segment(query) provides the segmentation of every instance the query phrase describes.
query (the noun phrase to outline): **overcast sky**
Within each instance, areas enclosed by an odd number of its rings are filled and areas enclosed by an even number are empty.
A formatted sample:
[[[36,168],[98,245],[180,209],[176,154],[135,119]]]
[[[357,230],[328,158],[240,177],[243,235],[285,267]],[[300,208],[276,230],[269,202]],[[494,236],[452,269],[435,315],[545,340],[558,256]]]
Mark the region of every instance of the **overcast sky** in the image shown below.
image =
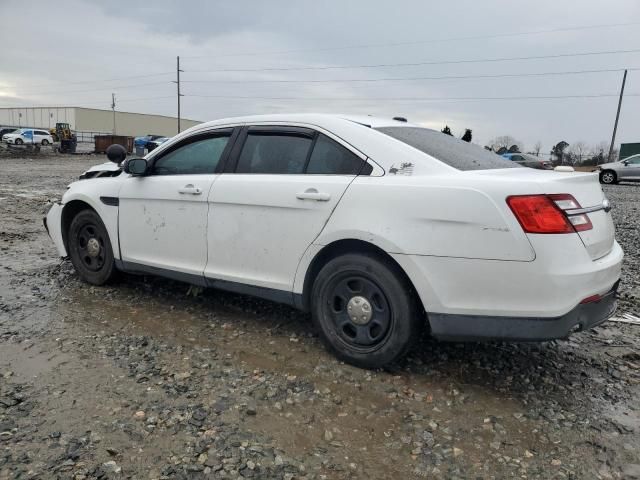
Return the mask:
[[[400,0],[389,1],[353,0],[187,1],[157,0],[153,2],[82,0],[59,2],[0,0],[0,107],[36,105],[110,108],[111,92],[117,93],[117,110],[176,115],[175,80],[176,56],[181,55],[183,89],[182,110],[184,118],[202,120],[256,113],[291,112],[326,112],[405,116],[411,121],[440,129],[447,123],[458,137],[471,127],[475,142],[484,144],[497,135],[512,135],[529,149],[540,140],[545,152],[560,140],[593,144],[610,140],[623,68],[640,68],[640,3],[636,0],[527,1],[499,0],[466,0],[448,1]],[[640,141],[640,95],[640,70],[629,72],[617,140],[621,142]],[[639,50],[635,52],[489,62],[481,60],[613,51]],[[573,72],[586,70],[613,71],[524,77],[503,75]],[[499,100],[495,97],[554,97],[610,95],[601,97]],[[403,80],[357,81],[390,78]]]

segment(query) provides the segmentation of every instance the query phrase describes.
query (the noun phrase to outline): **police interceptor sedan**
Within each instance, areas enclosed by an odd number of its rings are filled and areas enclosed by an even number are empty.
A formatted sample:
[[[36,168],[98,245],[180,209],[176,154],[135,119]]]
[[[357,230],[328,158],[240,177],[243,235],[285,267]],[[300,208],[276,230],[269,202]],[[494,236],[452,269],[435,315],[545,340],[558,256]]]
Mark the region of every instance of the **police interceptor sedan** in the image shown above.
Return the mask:
[[[340,358],[358,366],[376,368],[401,358],[418,340],[423,328],[438,339],[540,341],[558,338],[598,325],[613,313],[623,253],[615,239],[609,204],[594,173],[561,172],[527,169],[480,147],[399,119],[311,114],[281,114],[224,119],[201,124],[177,135],[144,157],[128,159],[113,146],[109,156],[113,163],[91,168],[49,210],[44,223],[60,255],[70,258],[81,279],[98,286],[110,281],[118,271],[160,275],[202,286],[254,295],[309,311],[325,344]]]

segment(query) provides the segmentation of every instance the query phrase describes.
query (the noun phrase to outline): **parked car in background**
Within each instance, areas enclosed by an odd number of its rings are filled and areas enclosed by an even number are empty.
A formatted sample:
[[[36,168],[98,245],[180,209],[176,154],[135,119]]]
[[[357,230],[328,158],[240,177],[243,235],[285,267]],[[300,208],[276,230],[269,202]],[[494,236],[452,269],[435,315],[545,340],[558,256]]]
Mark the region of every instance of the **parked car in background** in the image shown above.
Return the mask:
[[[614,184],[620,181],[640,181],[640,154],[637,154],[616,162],[607,163],[598,166],[600,182],[604,184]]]
[[[157,135],[147,134],[147,135],[134,138],[134,146],[139,147],[148,148],[148,143],[163,137],[162,135]]]
[[[11,144],[19,145],[26,144],[39,144],[44,146],[52,144],[54,140],[51,134],[45,130],[33,129],[19,129],[14,132],[6,134],[2,136],[2,141]]]
[[[19,129],[16,127],[0,127],[0,141],[2,141],[3,136],[6,134],[12,133]]]
[[[437,338],[452,340],[504,339],[534,341],[561,338],[604,322],[614,312],[623,253],[615,238],[609,203],[594,173],[552,172],[524,168],[474,144],[408,122],[382,118],[315,114],[281,114],[225,119],[198,125],[180,133],[143,158],[127,159],[123,147],[112,145],[107,155],[121,167],[70,184],[59,203],[51,204],[44,223],[61,256],[69,256],[81,280],[98,286],[111,280],[117,271],[161,275],[199,285],[262,297],[309,311],[324,342],[339,358],[359,366],[377,368],[401,358],[426,329]]]
[[[552,170],[553,166],[551,162],[542,158],[530,154],[520,153],[506,153],[501,155],[503,157],[514,162],[526,167],[537,169]]]
[[[153,151],[156,148],[167,141],[172,137],[160,137],[153,140],[151,140],[146,143],[146,147],[149,152]]]

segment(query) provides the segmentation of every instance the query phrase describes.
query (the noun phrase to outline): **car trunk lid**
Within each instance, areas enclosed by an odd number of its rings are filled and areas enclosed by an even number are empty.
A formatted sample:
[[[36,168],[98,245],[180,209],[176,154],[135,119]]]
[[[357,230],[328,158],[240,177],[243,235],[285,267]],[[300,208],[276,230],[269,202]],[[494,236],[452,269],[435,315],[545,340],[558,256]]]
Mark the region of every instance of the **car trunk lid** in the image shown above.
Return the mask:
[[[549,182],[549,186],[555,190],[546,193],[570,193],[580,205],[581,209],[585,211],[592,225],[591,229],[579,231],[578,234],[590,255],[594,260],[602,257],[609,253],[613,247],[614,241],[614,227],[610,212],[609,203],[604,194],[598,180],[597,174],[588,173],[584,174],[578,173],[569,173],[560,175]]]

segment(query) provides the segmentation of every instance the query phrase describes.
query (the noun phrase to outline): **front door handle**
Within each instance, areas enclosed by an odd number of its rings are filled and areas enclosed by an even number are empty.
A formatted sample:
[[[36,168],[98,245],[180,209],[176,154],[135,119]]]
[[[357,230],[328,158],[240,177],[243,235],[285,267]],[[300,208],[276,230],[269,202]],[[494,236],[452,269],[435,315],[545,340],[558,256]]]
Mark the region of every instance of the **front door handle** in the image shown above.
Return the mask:
[[[298,192],[296,195],[297,198],[303,200],[328,201],[331,199],[330,194],[321,192],[314,188],[309,188],[302,192]]]
[[[198,195],[202,194],[202,190],[198,187],[196,187],[192,184],[188,184],[181,188],[177,191],[181,194],[185,194]]]

